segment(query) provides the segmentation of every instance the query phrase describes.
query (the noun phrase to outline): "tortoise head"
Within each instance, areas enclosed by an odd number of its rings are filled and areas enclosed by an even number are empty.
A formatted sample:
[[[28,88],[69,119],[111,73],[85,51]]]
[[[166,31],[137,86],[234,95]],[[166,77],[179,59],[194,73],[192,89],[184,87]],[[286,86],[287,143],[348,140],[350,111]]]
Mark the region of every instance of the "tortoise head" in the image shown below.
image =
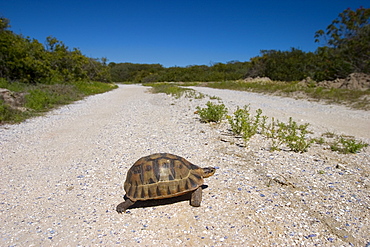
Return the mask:
[[[216,168],[212,167],[204,167],[206,168],[202,168],[203,173],[202,176],[204,178],[210,177],[210,176],[214,175],[214,174],[216,170]]]

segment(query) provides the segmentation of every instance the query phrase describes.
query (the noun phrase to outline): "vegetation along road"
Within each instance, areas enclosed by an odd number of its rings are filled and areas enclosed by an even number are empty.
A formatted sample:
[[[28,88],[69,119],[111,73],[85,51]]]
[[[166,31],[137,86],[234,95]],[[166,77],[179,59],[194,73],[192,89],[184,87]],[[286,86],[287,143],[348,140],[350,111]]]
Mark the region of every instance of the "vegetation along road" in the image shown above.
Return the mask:
[[[121,85],[118,89],[105,93],[88,97],[73,104],[61,107],[42,116],[29,119],[17,125],[1,125],[0,130],[0,171],[1,177],[0,246],[89,246],[93,245],[106,246],[154,246],[289,246],[295,245],[308,246],[364,246],[370,242],[369,196],[370,178],[370,148],[365,145],[352,153],[344,153],[345,147],[333,148],[334,139],[342,134],[355,136],[350,145],[369,142],[370,119],[369,112],[299,100],[236,91],[194,87],[206,97],[180,98],[148,92],[149,88],[138,85]],[[130,208],[126,213],[118,214],[115,210],[125,193],[122,187],[127,171],[136,160],[143,156],[158,152],[167,152],[177,154],[202,167],[213,166],[218,168],[215,175],[205,180],[201,207],[191,207],[188,201],[183,200],[173,203],[164,201],[150,205]],[[208,101],[226,106],[231,119],[238,106],[250,105],[252,116],[258,107],[270,122],[273,117],[282,122],[287,122],[290,116],[297,125],[311,123],[307,127],[310,133],[294,141],[275,139],[272,125],[262,133],[257,133],[247,140],[231,133],[229,120],[224,119],[219,123],[205,123],[200,121],[200,115],[195,113],[198,106],[203,108]],[[294,151],[289,144],[308,143],[308,138],[315,138],[306,150]],[[293,129],[298,131],[299,127],[290,126],[280,124],[279,128],[289,131]],[[325,137],[328,141],[318,140]]]

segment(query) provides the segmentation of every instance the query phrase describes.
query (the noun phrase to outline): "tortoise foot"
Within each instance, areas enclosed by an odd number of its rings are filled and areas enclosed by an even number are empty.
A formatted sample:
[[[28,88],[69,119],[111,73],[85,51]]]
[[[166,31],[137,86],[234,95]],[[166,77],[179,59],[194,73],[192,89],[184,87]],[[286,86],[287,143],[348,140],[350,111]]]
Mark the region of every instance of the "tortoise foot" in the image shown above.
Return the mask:
[[[134,204],[135,202],[129,199],[126,199],[125,201],[117,205],[116,210],[119,214],[120,214],[126,211],[127,209],[128,208]]]

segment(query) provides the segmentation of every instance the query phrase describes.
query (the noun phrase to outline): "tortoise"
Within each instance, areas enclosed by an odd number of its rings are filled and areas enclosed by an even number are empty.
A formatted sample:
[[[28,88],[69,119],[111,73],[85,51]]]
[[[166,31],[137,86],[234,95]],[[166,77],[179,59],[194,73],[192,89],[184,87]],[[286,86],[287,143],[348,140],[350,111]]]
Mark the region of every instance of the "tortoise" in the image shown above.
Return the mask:
[[[185,159],[179,156],[167,153],[157,153],[143,157],[136,161],[128,171],[126,180],[124,184],[124,189],[126,193],[125,201],[119,204],[116,209],[118,213],[125,212],[127,208],[131,206],[137,201],[142,201],[154,199],[160,199],[176,197],[184,194],[191,193],[190,204],[195,207],[199,207],[202,199],[202,191],[203,179],[211,176],[215,173],[216,169],[211,167],[202,168],[191,163]]]

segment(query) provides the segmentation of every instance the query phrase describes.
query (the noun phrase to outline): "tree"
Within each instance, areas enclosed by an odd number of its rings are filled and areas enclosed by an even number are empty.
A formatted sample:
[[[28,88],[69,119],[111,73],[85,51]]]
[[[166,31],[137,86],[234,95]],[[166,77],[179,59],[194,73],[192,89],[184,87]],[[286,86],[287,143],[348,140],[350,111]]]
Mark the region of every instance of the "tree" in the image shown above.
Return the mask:
[[[10,23],[9,19],[2,17],[0,17],[0,32],[7,30],[10,26],[9,23]]]
[[[339,14],[338,18],[333,21],[326,29],[326,32],[320,30],[315,33],[315,42],[325,41],[327,46],[331,47],[332,56],[337,58],[340,57],[343,61],[342,65],[337,69],[343,69],[343,65],[346,69],[350,68],[350,72],[357,72],[370,73],[370,8],[365,8],[361,7],[356,10],[352,10],[349,8]]]
[[[26,38],[7,29],[10,27],[8,18],[0,18],[0,77],[11,81],[16,81],[28,83],[48,83],[73,82],[81,80],[92,80],[105,82],[110,81],[110,67],[106,66],[107,58],[102,58],[101,60],[89,58],[83,55],[79,49],[75,48],[71,50],[62,42],[51,36],[47,37],[45,46],[38,42],[36,39]]]

